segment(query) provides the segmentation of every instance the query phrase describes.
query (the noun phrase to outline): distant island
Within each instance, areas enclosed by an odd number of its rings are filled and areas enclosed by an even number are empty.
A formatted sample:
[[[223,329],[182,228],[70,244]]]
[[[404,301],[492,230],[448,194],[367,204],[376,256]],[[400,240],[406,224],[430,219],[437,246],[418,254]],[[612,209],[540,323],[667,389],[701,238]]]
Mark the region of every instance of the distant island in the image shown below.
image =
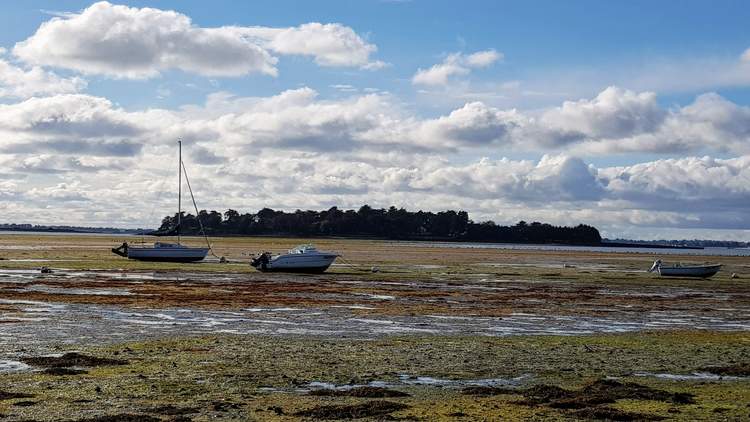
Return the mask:
[[[667,240],[651,241],[620,239],[603,239],[595,227],[584,224],[573,226],[556,226],[545,223],[521,221],[511,226],[499,225],[492,221],[472,222],[467,212],[450,210],[438,212],[421,211],[413,212],[392,206],[387,209],[377,209],[365,205],[356,210],[340,210],[337,206],[324,211],[304,210],[287,212],[264,208],[256,213],[240,214],[237,210],[230,209],[223,213],[203,210],[199,211],[200,222],[208,236],[275,236],[369,238],[400,240],[546,244],[557,244],[614,247],[636,247],[700,249],[704,247],[727,247],[731,248],[750,247],[750,242],[702,240]],[[182,212],[180,233],[190,235],[200,235],[200,226],[195,215]],[[177,213],[163,218],[160,228],[150,234],[168,235],[176,233]]]
[[[470,220],[467,212],[449,210],[435,213],[423,211],[411,212],[401,208],[376,209],[365,205],[356,210],[341,210],[335,207],[323,211],[301,210],[286,212],[265,208],[255,213],[241,214],[232,208],[222,214],[216,211],[200,211],[198,216],[182,213],[180,233],[194,235],[200,234],[199,219],[208,236],[255,235],[313,237],[348,237],[405,240],[457,241],[519,243],[551,243],[581,245],[600,245],[603,238],[595,227],[581,224],[574,227],[565,227],[536,222],[528,223],[522,221],[512,226],[502,226],[490,221],[476,223]],[[172,235],[177,225],[177,214],[163,218],[160,228],[153,235]]]

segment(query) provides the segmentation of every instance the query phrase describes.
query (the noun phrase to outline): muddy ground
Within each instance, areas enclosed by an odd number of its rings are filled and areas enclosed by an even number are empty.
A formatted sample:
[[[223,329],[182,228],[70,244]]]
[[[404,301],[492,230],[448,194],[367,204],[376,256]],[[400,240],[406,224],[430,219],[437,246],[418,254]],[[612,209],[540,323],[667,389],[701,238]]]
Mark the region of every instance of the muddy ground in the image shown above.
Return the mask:
[[[263,250],[279,251],[302,242],[292,239],[216,239],[215,251],[230,263],[168,264],[130,262],[108,253],[123,237],[0,235],[0,420],[281,420],[346,418],[424,420],[483,419],[740,420],[750,418],[750,283],[749,257],[667,256],[666,261],[723,263],[725,268],[711,280],[665,279],[644,272],[658,255],[650,254],[447,248],[378,241],[316,240],[317,247],[342,253],[343,259],[326,274],[312,276],[257,273],[246,264],[251,253]],[[40,273],[41,266],[51,267],[52,273]]]

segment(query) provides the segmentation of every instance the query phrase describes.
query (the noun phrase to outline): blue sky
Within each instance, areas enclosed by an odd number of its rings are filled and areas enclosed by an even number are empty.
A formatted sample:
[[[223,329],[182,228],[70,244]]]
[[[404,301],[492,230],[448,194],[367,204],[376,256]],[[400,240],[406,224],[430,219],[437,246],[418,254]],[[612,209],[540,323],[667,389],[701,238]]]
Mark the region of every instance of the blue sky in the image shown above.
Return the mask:
[[[747,211],[750,122],[750,6],[745,2],[617,2],[583,1],[517,2],[369,1],[308,2],[144,1],[101,3],[74,1],[30,1],[0,5],[0,48],[0,102],[5,108],[6,122],[0,121],[0,158],[11,164],[0,187],[6,218],[14,221],[31,214],[41,223],[49,209],[73,209],[69,223],[130,226],[153,224],[146,216],[112,212],[113,205],[138,192],[131,186],[118,184],[116,194],[99,196],[103,180],[127,169],[147,193],[143,199],[161,204],[150,182],[160,172],[158,156],[170,153],[170,137],[182,136],[197,155],[194,172],[212,181],[205,207],[254,209],[269,205],[287,209],[371,205],[433,209],[466,208],[474,218],[509,223],[522,217],[561,224],[592,223],[611,236],[650,237],[709,237],[750,239]],[[241,183],[259,179],[263,182],[250,194]]]
[[[294,85],[309,85],[323,92],[332,91],[328,85],[345,83],[366,85],[388,90],[399,89],[401,95],[410,96],[408,81],[416,68],[429,66],[447,52],[497,49],[505,54],[505,63],[474,75],[479,80],[507,80],[539,75],[553,79],[556,74],[577,71],[605,71],[622,66],[637,66],[642,62],[700,57],[713,58],[735,58],[748,47],[750,7],[743,1],[706,2],[694,1],[666,2],[637,1],[621,2],[582,1],[569,2],[549,1],[521,2],[480,1],[461,3],[450,1],[392,1],[366,0],[305,2],[294,1],[248,2],[221,1],[203,2],[188,1],[124,2],[135,7],[154,7],[181,12],[191,17],[195,25],[207,27],[234,25],[292,26],[307,22],[339,22],[351,27],[377,45],[379,59],[398,65],[382,71],[361,73],[338,69],[316,69],[308,60],[293,58],[282,60],[278,79],[256,74],[245,78],[225,78],[220,85],[242,95],[269,95]],[[79,1],[30,1],[4,3],[0,24],[4,29],[0,35],[0,45],[10,49],[17,42],[33,34],[39,25],[51,17],[45,11],[69,12],[82,10],[92,3]],[[93,82],[91,89],[119,96],[123,106],[142,104],[144,100],[141,94],[105,79]],[[682,104],[691,101],[699,89],[662,93],[659,100],[663,105]],[[750,100],[750,91],[746,86],[717,87],[716,91],[731,100],[745,104]],[[167,79],[139,81],[134,88],[145,83],[149,89],[175,77],[194,81],[198,78],[182,74],[170,74]],[[180,106],[181,98],[174,98],[165,105]]]

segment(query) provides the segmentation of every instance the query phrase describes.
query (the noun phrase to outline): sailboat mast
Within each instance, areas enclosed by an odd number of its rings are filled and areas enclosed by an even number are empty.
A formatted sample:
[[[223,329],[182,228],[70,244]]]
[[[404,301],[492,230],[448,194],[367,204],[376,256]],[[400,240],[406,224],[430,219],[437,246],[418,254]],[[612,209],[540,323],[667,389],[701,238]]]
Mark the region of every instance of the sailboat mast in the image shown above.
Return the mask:
[[[180,244],[180,235],[181,213],[181,177],[182,171],[181,148],[181,140],[178,140],[178,148],[179,152],[178,163],[178,204],[177,227],[177,243]]]

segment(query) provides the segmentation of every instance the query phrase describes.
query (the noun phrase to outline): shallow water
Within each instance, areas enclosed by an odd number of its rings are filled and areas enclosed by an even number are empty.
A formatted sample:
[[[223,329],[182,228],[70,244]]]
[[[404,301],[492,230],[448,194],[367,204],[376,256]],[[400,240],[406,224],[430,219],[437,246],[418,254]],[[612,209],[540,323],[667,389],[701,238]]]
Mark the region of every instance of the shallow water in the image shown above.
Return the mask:
[[[670,311],[632,312],[603,317],[598,316],[516,313],[503,317],[484,317],[437,315],[413,316],[356,316],[347,307],[308,308],[249,308],[233,311],[186,309],[127,309],[115,306],[107,306],[0,299],[0,304],[15,305],[18,309],[15,314],[0,316],[0,358],[11,359],[26,350],[33,350],[35,354],[63,345],[109,343],[179,335],[196,335],[216,333],[372,338],[382,336],[412,334],[504,336],[511,335],[578,335],[600,333],[621,333],[645,330],[658,330],[682,328],[713,330],[750,330],[750,314],[744,314],[744,318],[696,315],[679,310]]]
[[[59,270],[52,274],[42,274],[37,270],[0,270],[0,284],[6,292],[21,293],[63,301],[66,295],[73,301],[85,300],[68,295],[92,296],[91,302],[106,300],[106,296],[118,296],[116,303],[129,303],[130,307],[88,303],[55,303],[38,300],[0,299],[0,359],[10,360],[30,350],[37,354],[76,344],[112,343],[161,337],[218,333],[361,338],[412,334],[501,336],[520,335],[577,335],[675,329],[750,330],[750,311],[744,291],[724,291],[705,287],[635,286],[554,281],[498,280],[487,274],[462,280],[401,280],[385,281],[332,276],[324,280],[308,277],[277,279],[285,288],[274,293],[268,303],[278,302],[281,306],[264,305],[263,299],[250,303],[260,305],[234,309],[193,309],[189,303],[171,302],[160,309],[158,302],[138,302],[159,294],[160,285],[171,283],[164,291],[185,286],[198,286],[225,296],[253,281],[246,274]],[[483,316],[505,314],[507,308],[517,311],[503,316]],[[151,303],[150,307],[138,307],[142,303]]]
[[[0,360],[0,373],[8,373],[15,372],[26,371],[31,369],[31,367],[23,362],[10,360]]]
[[[696,255],[719,256],[750,256],[750,248],[733,248],[709,247],[702,249],[660,248],[630,247],[579,246],[565,245],[533,244],[513,244],[491,243],[457,242],[397,242],[401,245],[411,245],[418,247],[452,248],[473,249],[491,249],[524,250],[561,251],[590,252],[621,253],[637,253],[657,255]]]
[[[660,373],[640,372],[638,373],[634,373],[633,376],[640,377],[651,377],[668,380],[679,381],[731,381],[748,380],[750,377],[728,376],[720,375],[707,372],[694,372],[690,374],[680,374]]]
[[[533,376],[529,374],[525,374],[517,377],[510,378],[466,379],[457,380],[453,379],[442,379],[424,376],[418,376],[407,374],[399,374],[397,380],[375,380],[359,384],[336,384],[328,382],[315,381],[294,389],[262,388],[259,390],[270,392],[287,392],[304,393],[316,390],[325,390],[346,391],[363,387],[395,388],[409,386],[425,386],[445,388],[461,388],[471,386],[512,387],[519,387],[528,383],[533,380]]]

